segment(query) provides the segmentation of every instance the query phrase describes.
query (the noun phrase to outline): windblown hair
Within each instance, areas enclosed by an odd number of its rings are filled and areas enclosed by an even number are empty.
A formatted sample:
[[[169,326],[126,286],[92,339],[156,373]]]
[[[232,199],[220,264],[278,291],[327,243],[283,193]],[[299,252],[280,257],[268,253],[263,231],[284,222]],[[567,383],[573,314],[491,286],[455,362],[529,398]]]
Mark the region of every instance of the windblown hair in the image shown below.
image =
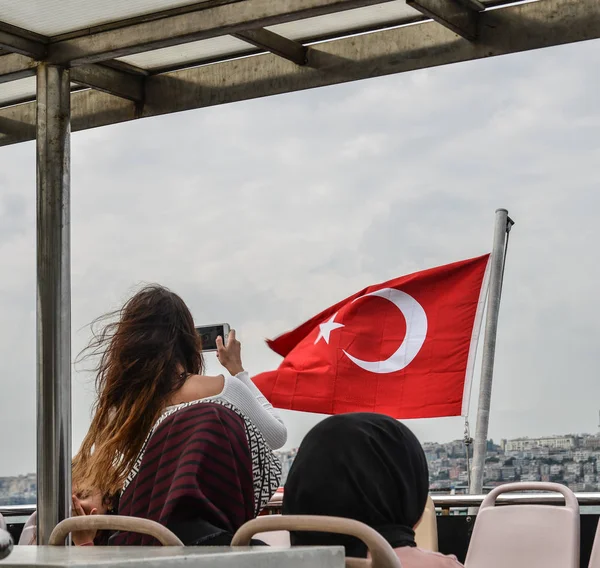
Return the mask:
[[[146,436],[161,413],[170,396],[184,384],[187,374],[203,374],[204,368],[200,338],[195,329],[191,313],[181,298],[166,288],[151,284],[139,291],[118,311],[100,318],[92,324],[93,339],[82,354],[100,358],[96,369],[96,398],[91,425],[73,462],[73,484],[75,492],[86,492],[92,489],[100,490],[106,498],[119,492],[141,449]],[[95,328],[98,323],[103,324],[98,333]]]

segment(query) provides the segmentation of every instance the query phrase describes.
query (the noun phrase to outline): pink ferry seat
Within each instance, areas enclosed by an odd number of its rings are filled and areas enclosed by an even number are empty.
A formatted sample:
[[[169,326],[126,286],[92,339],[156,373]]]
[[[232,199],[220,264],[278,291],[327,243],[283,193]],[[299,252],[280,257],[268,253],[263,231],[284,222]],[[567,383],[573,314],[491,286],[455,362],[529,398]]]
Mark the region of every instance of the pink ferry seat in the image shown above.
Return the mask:
[[[84,530],[104,530],[132,532],[151,536],[157,540],[164,546],[184,546],[182,541],[170,530],[157,522],[144,518],[115,515],[89,515],[68,518],[58,523],[53,530],[47,543],[51,546],[64,546],[66,537],[72,532]]]
[[[37,528],[37,512],[34,512],[25,523],[24,527],[20,536],[18,544],[21,545],[35,545],[37,542],[36,534]]]
[[[579,568],[580,542],[580,528],[579,505],[574,493],[562,484],[533,482],[531,483],[512,483],[497,487],[485,497],[477,515],[465,563],[465,568]],[[565,499],[565,506],[520,504],[496,506],[496,498],[505,492],[548,491],[561,493]]]
[[[415,527],[415,542],[420,549],[427,550],[433,552],[439,552],[438,543],[437,521],[435,507],[431,496],[428,496],[425,510],[420,520]]]
[[[421,519],[415,528],[415,540],[418,547],[422,549],[434,552],[438,552],[438,542],[437,523],[435,507],[432,498],[428,496],[425,510]],[[272,531],[257,534],[255,538],[261,540],[272,547],[287,548],[291,547],[289,531]],[[282,515],[269,515],[275,517],[279,517]]]
[[[366,559],[346,558],[345,562],[346,568],[402,568],[399,558],[389,544],[378,532],[364,524],[351,519],[323,516],[284,515],[264,515],[247,522],[236,531],[231,543],[232,547],[249,545],[252,538],[260,534],[283,531],[305,531],[344,534],[357,538],[366,544],[370,557]]]
[[[266,544],[272,547],[283,548],[289,548],[291,545],[290,540],[290,536],[289,531],[285,530],[279,530],[277,531],[272,531],[259,533],[255,535],[255,538],[262,541]],[[267,515],[270,517],[280,517],[283,515]]]

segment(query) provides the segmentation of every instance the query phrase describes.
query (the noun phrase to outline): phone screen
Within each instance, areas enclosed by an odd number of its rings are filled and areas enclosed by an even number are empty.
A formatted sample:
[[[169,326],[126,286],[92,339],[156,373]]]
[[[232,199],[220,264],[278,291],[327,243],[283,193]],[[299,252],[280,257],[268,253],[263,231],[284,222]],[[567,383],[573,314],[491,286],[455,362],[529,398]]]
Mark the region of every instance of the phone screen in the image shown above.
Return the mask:
[[[196,327],[196,330],[201,337],[202,347],[202,351],[216,351],[216,340],[218,336],[221,336],[225,342],[226,337],[229,332],[229,324],[216,324],[214,325]]]

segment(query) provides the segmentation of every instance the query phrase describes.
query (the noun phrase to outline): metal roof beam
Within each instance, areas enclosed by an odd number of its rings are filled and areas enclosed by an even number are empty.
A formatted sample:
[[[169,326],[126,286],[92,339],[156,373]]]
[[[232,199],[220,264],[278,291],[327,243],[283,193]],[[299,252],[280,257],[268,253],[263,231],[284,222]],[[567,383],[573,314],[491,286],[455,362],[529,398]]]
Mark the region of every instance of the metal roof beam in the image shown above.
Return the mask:
[[[255,46],[275,54],[299,65],[305,65],[307,62],[307,54],[308,48],[297,42],[263,28],[245,31],[234,34],[234,36]]]
[[[459,2],[458,0],[406,0],[407,5],[417,10],[435,21],[451,30],[467,40],[474,41],[477,37],[477,27],[479,11]]]
[[[478,42],[470,42],[434,22],[429,22],[319,43],[311,47],[308,65],[301,67],[271,53],[187,69],[146,78],[146,102],[143,108],[127,100],[95,91],[84,91],[72,94],[72,130],[76,131],[146,117],[261,97],[425,68],[600,38],[600,3],[596,0],[541,0],[487,11],[480,14]],[[35,124],[35,102],[0,109],[0,132],[3,118],[11,120],[11,125],[20,124],[21,128],[0,139],[0,146],[32,139],[29,128]]]
[[[261,28],[295,20],[339,12],[349,9],[388,2],[392,0],[246,0],[207,7],[200,6],[198,10],[137,23],[72,39],[67,39],[50,44],[47,59],[51,63],[78,65],[98,62],[189,42]]]
[[[73,82],[127,99],[138,102],[143,102],[145,75],[125,71],[103,65],[86,65],[77,67],[71,70],[71,78]],[[37,62],[29,57],[17,54],[0,55],[0,84],[36,75]]]
[[[0,84],[11,81],[21,79],[35,75],[36,73],[37,62],[29,57],[23,55],[10,53],[12,54],[2,55],[0,57]]]
[[[471,9],[477,12],[481,12],[485,10],[487,8],[486,7],[483,3],[478,0],[455,0],[460,4],[461,4],[467,8]],[[509,3],[511,2],[506,2]]]
[[[26,139],[35,139],[36,131],[35,125],[31,124],[25,124],[17,120],[4,117],[0,117],[0,131],[8,141],[12,136],[26,136]],[[1,140],[0,145],[2,145]]]
[[[144,101],[144,85],[145,77],[128,73],[115,69],[100,65],[86,65],[73,68],[70,73],[72,81],[103,92],[108,93],[129,100],[140,103]]]
[[[0,21],[0,47],[10,52],[22,55],[39,60],[45,58],[47,51],[47,42],[43,40],[41,36],[22,30]]]

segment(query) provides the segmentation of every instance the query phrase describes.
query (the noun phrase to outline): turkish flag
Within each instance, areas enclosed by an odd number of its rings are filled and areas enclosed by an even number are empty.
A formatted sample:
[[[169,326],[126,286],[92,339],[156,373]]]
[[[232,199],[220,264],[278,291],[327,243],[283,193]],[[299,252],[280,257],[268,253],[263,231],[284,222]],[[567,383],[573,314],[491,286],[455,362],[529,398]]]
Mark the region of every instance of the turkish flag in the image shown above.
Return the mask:
[[[327,309],[295,329],[267,342],[271,349],[284,357],[279,369],[254,376],[254,382],[276,408],[330,414],[360,411],[381,412],[400,419],[466,415],[477,342],[486,294],[489,254],[479,257],[419,272],[367,288]]]

